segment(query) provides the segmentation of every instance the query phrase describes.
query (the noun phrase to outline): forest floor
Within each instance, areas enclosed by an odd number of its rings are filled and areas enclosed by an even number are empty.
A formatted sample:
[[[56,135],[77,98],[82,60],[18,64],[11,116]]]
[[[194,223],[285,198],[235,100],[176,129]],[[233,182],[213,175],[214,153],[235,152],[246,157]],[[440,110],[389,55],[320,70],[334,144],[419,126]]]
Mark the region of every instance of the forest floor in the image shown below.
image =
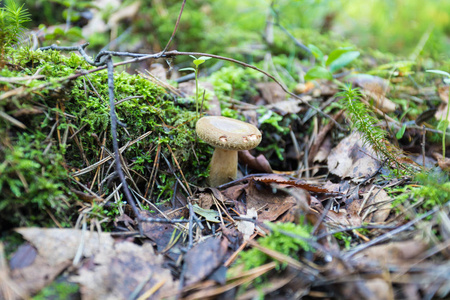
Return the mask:
[[[266,51],[257,65],[207,53],[162,51],[155,54],[107,53],[90,65],[82,55],[87,46],[66,49],[58,46],[36,49],[25,47],[3,47],[0,75],[0,214],[0,294],[2,299],[300,299],[421,299],[446,298],[450,293],[450,197],[448,135],[450,74],[408,61],[386,61],[347,47],[337,48],[324,55],[318,47],[308,45],[313,65],[306,66]],[[203,116],[224,116],[248,122],[260,130],[262,141],[254,150],[238,151],[238,176],[220,185],[210,186],[209,164],[214,149],[196,135],[196,121]],[[192,59],[181,66],[170,64],[172,58],[191,55]],[[128,61],[112,61],[109,55],[130,57]],[[294,73],[302,75],[288,84],[283,82]],[[263,68],[280,62],[276,68]]]

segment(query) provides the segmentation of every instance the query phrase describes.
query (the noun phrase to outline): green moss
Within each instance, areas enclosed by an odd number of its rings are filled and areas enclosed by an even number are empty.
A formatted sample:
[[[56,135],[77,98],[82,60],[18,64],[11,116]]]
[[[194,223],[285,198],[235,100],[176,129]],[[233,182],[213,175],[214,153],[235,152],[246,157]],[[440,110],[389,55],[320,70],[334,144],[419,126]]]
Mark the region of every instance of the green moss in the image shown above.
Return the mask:
[[[276,251],[295,259],[299,259],[299,256],[302,251],[311,251],[312,249],[310,245],[305,240],[298,238],[292,238],[280,232],[286,232],[306,239],[310,237],[310,231],[311,229],[309,225],[297,225],[293,223],[278,223],[274,224],[270,223],[265,223],[271,228],[272,232],[271,234],[265,237],[258,239],[259,244],[263,247]],[[254,248],[247,251],[241,252],[240,258],[238,259],[237,264],[243,264],[246,270],[248,270],[262,265],[273,259],[256,248]],[[278,262],[278,268],[282,268],[287,265]]]
[[[49,285],[44,288],[36,295],[31,299],[36,300],[40,300],[51,299],[56,300],[75,299],[79,299],[79,286],[76,284],[68,282],[67,279],[59,279],[54,281]]]
[[[444,205],[450,200],[450,183],[448,174],[444,173],[437,169],[436,169],[426,173],[420,173],[415,176],[415,178],[420,185],[407,185],[403,187],[391,190],[391,192],[396,195],[393,203],[393,207],[406,203],[413,204],[421,203],[419,204],[424,210],[428,210],[437,205]]]
[[[0,168],[0,195],[0,213],[2,217],[2,222],[5,227],[12,225],[28,226],[32,224],[45,224],[49,223],[50,218],[46,210],[50,209],[56,217],[62,221],[67,219],[67,204],[70,197],[69,189],[64,183],[69,173],[64,167],[63,150],[51,145],[46,151],[48,145],[43,143],[45,136],[36,134],[22,133],[10,141],[10,146],[3,144],[3,150],[0,156],[1,163]]]
[[[208,80],[213,84],[215,93],[219,100],[228,100],[231,96],[235,99],[243,100],[242,98],[248,97],[257,94],[256,88],[255,88],[253,83],[258,79],[263,78],[262,74],[254,70],[233,65],[222,68],[208,77]]]
[[[50,212],[60,223],[69,224],[72,220],[68,204],[75,199],[69,188],[80,190],[79,186],[71,184],[70,172],[84,168],[98,161],[103,147],[112,152],[110,133],[109,102],[106,70],[83,75],[69,81],[67,77],[79,73],[81,69],[88,70],[93,69],[76,53],[63,54],[57,51],[35,51],[25,48],[14,50],[10,48],[6,54],[18,67],[0,69],[1,76],[8,77],[31,76],[38,70],[46,78],[14,83],[0,83],[0,90],[9,91],[22,87],[21,92],[0,102],[0,109],[28,127],[24,130],[14,127],[10,121],[0,118],[1,173],[9,175],[0,178],[0,208],[7,218],[3,220],[11,226],[48,223]],[[148,196],[154,200],[170,199],[176,179],[181,177],[177,162],[189,182],[200,182],[204,178],[211,151],[207,145],[196,142],[194,129],[195,119],[195,108],[178,106],[172,97],[163,88],[140,76],[117,71],[114,75],[116,101],[125,100],[116,106],[118,118],[129,126],[118,128],[119,145],[123,146],[146,133],[151,132],[148,137],[128,147],[122,154],[124,158],[136,172],[131,175],[142,195],[148,186],[145,179],[149,179],[156,156],[156,147],[161,146],[154,195]],[[91,185],[95,171],[76,178],[84,184]],[[100,195],[109,193],[110,189],[106,184],[94,191]],[[19,113],[33,109],[42,111],[36,114]]]

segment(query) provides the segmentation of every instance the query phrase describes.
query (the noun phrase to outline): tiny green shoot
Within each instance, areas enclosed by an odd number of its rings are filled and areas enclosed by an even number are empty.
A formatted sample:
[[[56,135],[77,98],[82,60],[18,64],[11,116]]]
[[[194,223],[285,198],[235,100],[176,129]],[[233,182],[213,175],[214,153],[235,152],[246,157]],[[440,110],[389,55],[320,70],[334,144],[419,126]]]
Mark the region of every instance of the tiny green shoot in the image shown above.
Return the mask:
[[[196,88],[196,95],[195,99],[196,105],[196,117],[198,120],[198,116],[199,108],[198,110],[199,102],[199,85],[198,78],[199,66],[205,62],[207,60],[211,58],[211,57],[202,56],[198,58],[192,55],[189,55],[194,59],[193,62],[196,68],[185,68],[178,70],[181,71],[194,71],[195,76]]]

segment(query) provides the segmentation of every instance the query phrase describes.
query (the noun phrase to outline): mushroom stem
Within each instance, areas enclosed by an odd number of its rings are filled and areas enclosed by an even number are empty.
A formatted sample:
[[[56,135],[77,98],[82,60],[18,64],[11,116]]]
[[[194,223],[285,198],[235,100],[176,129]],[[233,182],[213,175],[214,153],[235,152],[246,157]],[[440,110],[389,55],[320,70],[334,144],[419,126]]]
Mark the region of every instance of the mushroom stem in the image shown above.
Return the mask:
[[[228,182],[237,178],[238,151],[232,150],[228,150],[219,148],[215,148],[211,161],[210,166],[210,173],[209,182],[210,186],[217,186]]]

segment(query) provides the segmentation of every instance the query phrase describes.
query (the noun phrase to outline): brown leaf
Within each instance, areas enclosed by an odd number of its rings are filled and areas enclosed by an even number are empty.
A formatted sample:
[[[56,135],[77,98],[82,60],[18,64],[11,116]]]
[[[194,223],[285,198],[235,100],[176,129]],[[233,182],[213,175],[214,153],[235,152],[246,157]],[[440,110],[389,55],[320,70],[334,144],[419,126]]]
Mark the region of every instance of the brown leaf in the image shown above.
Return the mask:
[[[244,165],[246,165],[251,169],[258,172],[268,173],[272,173],[273,172],[269,162],[268,161],[265,157],[265,156],[261,154],[256,157],[255,157],[247,150],[242,150],[244,151],[239,151],[238,154],[239,162],[243,164]]]
[[[261,82],[256,85],[259,90],[261,94],[263,99],[269,104],[272,104],[280,102],[286,99],[287,93],[282,89],[280,85],[274,82]]]
[[[233,227],[229,227],[229,228],[222,224],[221,224],[220,228],[222,232],[224,239],[225,237],[228,241],[228,247],[233,251],[235,251],[239,249],[243,242],[243,239],[242,234]]]
[[[427,249],[427,245],[423,241],[417,240],[406,240],[408,241],[393,242],[385,244],[373,246],[363,251],[356,256],[357,258],[365,261],[370,260],[376,261],[382,263],[404,263],[418,256],[422,253]]]
[[[249,185],[247,184],[239,184],[241,185],[237,185],[231,186],[222,191],[222,194],[227,198],[235,200],[239,199],[245,192],[245,188]]]
[[[361,137],[358,132],[355,132],[342,140],[335,148],[333,148],[328,159],[328,167],[330,172],[343,178],[347,177],[354,178],[365,178],[372,175],[381,165],[379,161],[375,159],[376,155],[369,145],[364,145]]]
[[[198,206],[204,209],[210,209],[214,203],[214,201],[212,195],[209,193],[200,193],[198,197]]]
[[[450,158],[445,157],[445,159],[440,153],[436,152],[435,151],[432,155],[438,162],[439,167],[444,171],[450,172]]]
[[[313,162],[324,162],[328,157],[331,151],[332,147],[332,141],[330,137],[327,137],[323,142],[317,152],[313,159]]]
[[[351,226],[360,226],[362,222],[361,223],[361,218],[355,213],[350,213],[345,209],[339,209],[338,213],[332,210],[328,211],[327,215],[326,216],[327,224],[332,224],[338,226],[346,227]]]
[[[17,231],[36,248],[38,254],[31,264],[22,268],[17,268],[12,271],[12,277],[21,288],[28,293],[35,293],[53,281],[53,279],[65,269],[70,266],[79,248],[82,238],[84,241],[84,247],[80,248],[84,256],[90,256],[99,253],[103,247],[112,247],[113,241],[109,234],[102,234],[87,232],[83,235],[80,230],[68,229],[52,229],[30,228],[20,228],[15,231]]]
[[[221,265],[222,263],[228,247],[228,243],[227,239],[209,238],[204,242],[196,244],[195,246],[186,253],[185,258],[186,270],[185,277],[187,285],[193,284],[203,279],[209,275]]]
[[[31,228],[19,228],[15,230],[21,234],[24,238],[36,247],[39,254],[41,256],[52,265],[57,265],[68,260],[72,260],[80,247],[81,242],[83,241],[83,247],[81,247],[82,255],[88,257],[96,254],[103,250],[103,249],[112,248],[114,241],[110,234],[93,232],[88,231],[83,233],[81,230],[71,229],[67,229],[47,228],[49,229],[29,227]]]
[[[36,258],[38,254],[36,248],[34,248],[31,244],[27,243],[22,245],[21,245],[14,254],[11,259],[9,263],[10,268],[13,269],[19,269],[24,268],[32,264]]]
[[[322,145],[325,139],[328,135],[328,134],[334,126],[334,122],[330,122],[322,128],[315,139],[313,144],[309,150],[308,159],[309,164],[312,164],[313,160],[317,154],[319,149]],[[342,116],[343,112],[343,110],[341,110],[332,118],[336,121]],[[331,144],[330,147],[331,149]]]
[[[255,228],[255,224],[254,222],[246,221],[237,221],[236,223],[236,227],[238,231],[242,233],[244,238],[244,241],[249,239],[250,237],[254,232]],[[257,212],[255,208],[249,208],[246,214],[241,214],[240,217],[245,218],[251,219],[255,219],[256,221],[257,216]]]
[[[367,280],[365,283],[366,287],[372,292],[374,299],[381,300],[393,300],[394,298],[391,285],[387,282],[384,280],[380,278],[375,278],[373,279]]]
[[[80,284],[80,288],[82,299],[128,299],[138,288],[140,291],[136,298],[140,295],[152,288],[159,287],[150,297],[153,299],[160,299],[172,293],[177,289],[177,285],[173,280],[169,270],[162,268],[163,258],[154,254],[153,247],[149,244],[145,244],[141,246],[128,242],[122,242],[109,249],[105,249],[98,255],[90,257],[91,263],[84,266],[79,270],[78,275],[71,277],[71,280]]]
[[[173,234],[176,229],[175,225],[166,223],[148,222],[142,222],[142,228],[145,236],[146,236],[156,244],[158,251],[162,251],[168,246],[170,241],[173,237]],[[170,215],[171,218],[177,218],[186,217],[185,213],[187,212],[187,209],[183,210],[179,210],[174,214]],[[164,218],[164,216],[157,214],[151,214],[146,211],[142,211],[141,214],[148,217],[159,218]]]
[[[59,274],[71,264],[76,255],[81,258],[85,257],[89,263],[84,265],[79,271],[78,276],[72,276],[71,280],[80,284],[81,288],[82,299],[126,299],[137,289],[140,284],[144,284],[141,294],[157,285],[161,285],[152,296],[158,299],[170,293],[176,288],[169,271],[160,267],[163,261],[162,257],[154,254],[151,244],[140,246],[127,241],[116,244],[110,234],[69,229],[20,228],[16,230],[27,240],[35,246],[39,254],[30,266],[20,269],[15,269],[13,274],[18,283],[29,291],[37,291],[44,285],[49,283]]]
[[[386,192],[385,190],[374,188],[372,194],[373,195],[368,202],[368,206],[371,211],[374,211],[368,216],[368,220],[375,223],[380,223],[386,221],[391,211],[392,205],[392,200]]]
[[[273,221],[292,207],[296,204],[295,198],[285,193],[272,188],[270,185],[259,182],[252,180],[249,184],[245,189],[246,193],[247,205],[247,209],[253,208],[258,211],[258,220],[265,221]]]
[[[384,112],[390,112],[394,111],[396,107],[394,102],[385,97],[389,89],[389,82],[377,76],[370,75],[366,74],[355,74],[346,80],[352,83],[357,86],[361,88],[363,93],[373,99],[375,103],[375,106]]]
[[[255,181],[263,182],[268,183],[273,183],[278,185],[281,187],[297,187],[313,193],[322,193],[339,194],[332,191],[327,190],[327,189],[310,184],[302,180],[295,180],[287,179],[284,177],[280,175],[274,174],[270,174],[268,175],[257,177],[256,177],[251,178]]]
[[[275,103],[274,104],[266,105],[266,109],[267,108],[274,111],[283,116],[287,115],[288,114],[295,114],[299,113],[303,108],[300,106],[303,102],[299,100],[289,99],[290,100],[286,100]]]
[[[72,260],[64,260],[66,261],[57,260],[60,262],[55,263],[50,260],[39,255],[34,260],[32,264],[23,268],[18,268],[11,271],[11,279],[20,287],[21,291],[27,294],[32,294],[36,293],[49,284],[58,276],[61,272],[72,264]]]

